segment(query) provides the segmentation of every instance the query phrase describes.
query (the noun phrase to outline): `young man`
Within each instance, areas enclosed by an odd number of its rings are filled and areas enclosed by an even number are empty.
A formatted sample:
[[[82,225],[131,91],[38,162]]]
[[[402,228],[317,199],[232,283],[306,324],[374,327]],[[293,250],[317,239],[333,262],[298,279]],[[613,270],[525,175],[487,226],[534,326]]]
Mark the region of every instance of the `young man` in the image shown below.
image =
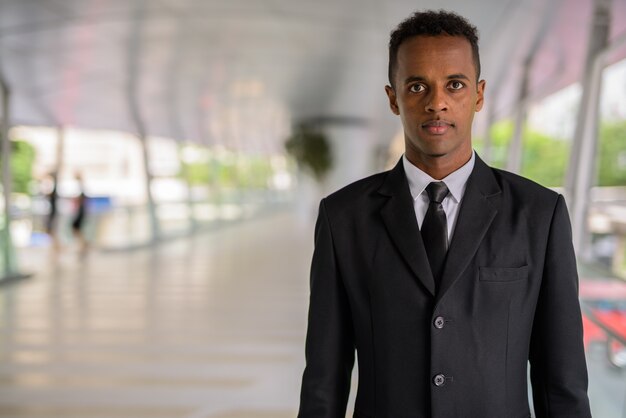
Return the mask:
[[[429,11],[412,15],[391,33],[388,96],[392,112],[400,116],[404,130],[405,154],[393,170],[360,180],[322,200],[316,226],[306,350],[307,365],[303,377],[299,418],[344,418],[356,348],[358,355],[359,381],[354,418],[420,418],[424,417],[511,418],[530,417],[527,389],[527,363],[530,359],[534,406],[537,417],[590,417],[576,266],[566,205],[560,195],[516,175],[489,167],[472,151],[471,130],[474,113],[482,109],[485,81],[479,81],[480,69],[476,28],[454,13]]]

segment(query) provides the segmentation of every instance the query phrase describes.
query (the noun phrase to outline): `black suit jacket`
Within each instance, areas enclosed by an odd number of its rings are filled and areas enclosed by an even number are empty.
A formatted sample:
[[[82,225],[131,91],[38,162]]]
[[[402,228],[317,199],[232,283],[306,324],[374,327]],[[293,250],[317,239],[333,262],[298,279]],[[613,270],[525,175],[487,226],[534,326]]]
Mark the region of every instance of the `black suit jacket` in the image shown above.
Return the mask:
[[[415,216],[412,199],[401,161],[392,170],[359,180],[322,200],[316,225],[306,349],[306,368],[303,375],[299,418],[344,418],[356,348],[359,377],[354,418],[462,417],[473,418],[528,418],[527,364],[530,359],[534,406],[537,417],[590,418],[576,264],[571,238],[571,229],[564,199],[556,193],[514,174],[489,167],[477,157],[462,201],[442,277],[441,286],[437,293]]]

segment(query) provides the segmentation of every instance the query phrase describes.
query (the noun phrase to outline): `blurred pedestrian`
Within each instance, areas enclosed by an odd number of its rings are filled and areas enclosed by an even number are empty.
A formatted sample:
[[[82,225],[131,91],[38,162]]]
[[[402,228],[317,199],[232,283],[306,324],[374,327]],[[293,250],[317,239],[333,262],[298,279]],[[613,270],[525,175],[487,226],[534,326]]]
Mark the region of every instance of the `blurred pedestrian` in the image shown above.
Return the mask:
[[[59,247],[59,242],[57,232],[57,220],[58,216],[57,205],[58,194],[57,189],[58,177],[58,173],[54,172],[50,174],[50,176],[52,182],[50,191],[47,195],[47,198],[49,209],[46,220],[46,232],[50,238],[52,245],[53,254],[58,253]]]
[[[72,223],[72,229],[74,237],[78,241],[80,250],[80,255],[83,256],[87,255],[88,243],[84,230],[84,225],[86,216],[88,199],[84,191],[84,186],[81,174],[80,173],[75,176],[79,186],[79,192],[75,202],[76,211]]]

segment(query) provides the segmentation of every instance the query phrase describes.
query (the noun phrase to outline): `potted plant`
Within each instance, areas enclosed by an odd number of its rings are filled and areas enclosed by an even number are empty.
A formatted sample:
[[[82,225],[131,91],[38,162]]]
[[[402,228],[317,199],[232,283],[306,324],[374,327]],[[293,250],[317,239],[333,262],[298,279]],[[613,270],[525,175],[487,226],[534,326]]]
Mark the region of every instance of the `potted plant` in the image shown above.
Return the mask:
[[[332,151],[329,141],[324,133],[310,126],[302,124],[295,128],[293,133],[286,141],[285,146],[288,153],[293,156],[300,168],[312,175],[319,185],[323,184],[326,177],[332,167]]]

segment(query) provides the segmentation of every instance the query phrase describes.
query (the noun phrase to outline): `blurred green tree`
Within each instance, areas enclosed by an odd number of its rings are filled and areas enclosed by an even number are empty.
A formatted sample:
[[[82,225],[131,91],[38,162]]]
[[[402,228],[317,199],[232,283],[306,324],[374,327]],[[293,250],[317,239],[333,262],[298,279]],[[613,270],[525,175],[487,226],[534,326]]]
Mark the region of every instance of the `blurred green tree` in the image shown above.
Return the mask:
[[[521,175],[548,187],[557,187],[562,185],[568,154],[568,144],[565,140],[551,137],[540,132],[525,128],[523,136],[523,159]],[[504,120],[493,125],[490,131],[492,142],[491,156],[492,155],[491,165],[498,168],[505,168],[509,153],[509,143],[513,135],[514,127],[513,122],[509,120]],[[484,144],[484,140],[479,137],[477,149],[479,153]]]
[[[36,155],[35,148],[28,142],[21,140],[11,141],[11,152],[10,161],[12,180],[12,192],[19,193],[30,194],[30,186],[33,176],[33,167]]]
[[[183,162],[179,177],[187,179],[191,185],[217,185],[227,188],[264,188],[268,186],[272,171],[269,157],[261,155],[241,155],[235,156],[230,154],[222,158],[214,156],[207,161]]]
[[[603,186],[626,186],[626,121],[609,122],[611,123],[606,122],[601,125],[600,132],[600,144],[598,152],[599,164],[598,185]]]
[[[571,143],[561,138],[555,138],[537,131],[526,128],[524,132],[522,175],[548,187],[556,187],[563,186],[567,165],[569,161],[569,148]],[[597,185],[602,186],[626,186],[626,121],[606,121],[601,123],[599,138],[597,163],[598,173]],[[493,125],[491,129],[492,146],[491,151],[492,158],[491,165],[500,168],[505,168],[508,155],[508,146],[513,134],[513,123],[509,120],[504,120]],[[479,137],[473,142],[479,155],[484,146],[484,139]]]

